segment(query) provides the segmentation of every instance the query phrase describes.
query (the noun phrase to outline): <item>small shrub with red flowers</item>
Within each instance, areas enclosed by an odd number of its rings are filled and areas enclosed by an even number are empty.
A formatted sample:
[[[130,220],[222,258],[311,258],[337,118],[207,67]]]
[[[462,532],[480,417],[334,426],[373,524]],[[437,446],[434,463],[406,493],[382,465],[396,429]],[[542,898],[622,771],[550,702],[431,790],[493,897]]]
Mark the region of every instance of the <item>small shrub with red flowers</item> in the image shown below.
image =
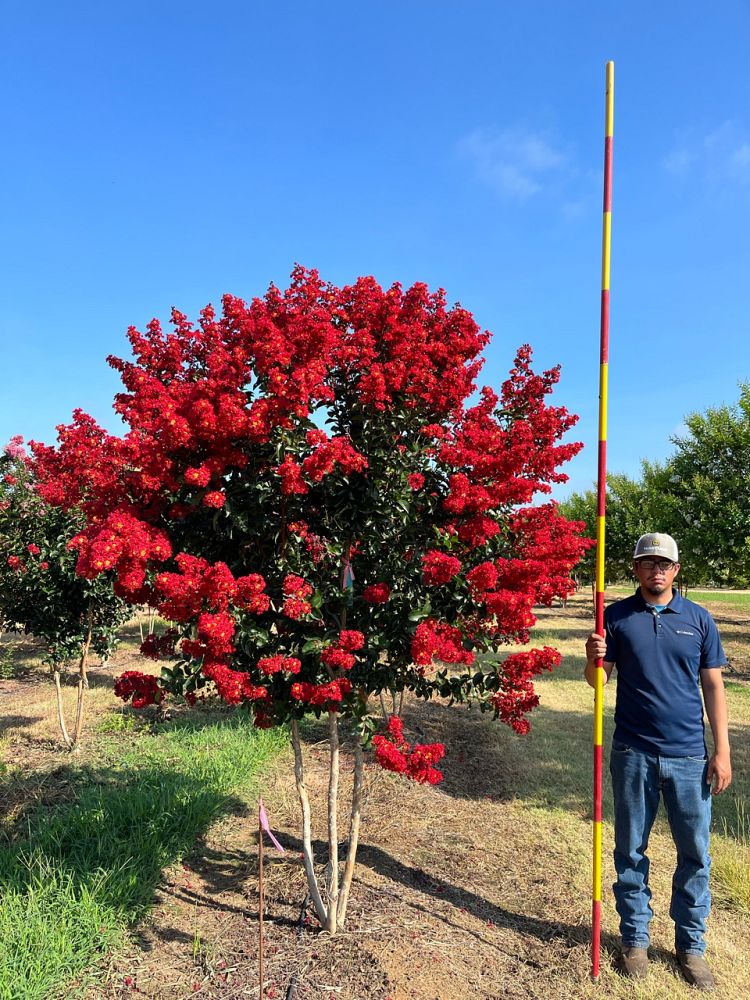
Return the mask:
[[[176,656],[165,664],[159,684],[131,675],[119,679],[119,692],[142,706],[171,691],[192,700],[212,695],[251,711],[259,727],[290,724],[303,820],[304,856],[310,890],[321,924],[332,933],[343,924],[356,852],[361,804],[363,753],[376,727],[370,703],[387,692],[474,702],[523,733],[537,700],[532,679],[560,659],[552,648],[506,655],[508,645],[527,642],[535,604],[571,592],[570,572],[586,547],[581,525],[562,519],[551,501],[534,506],[532,500],[565,478],[558,467],[581,448],[562,440],[576,418],[547,402],[559,371],[533,372],[529,347],[522,347],[499,393],[485,387],[473,397],[488,336],[467,311],[421,285],[383,289],[370,277],[343,288],[323,283],[316,272],[297,268],[285,293],[274,287],[250,304],[226,295],[220,316],[208,306],[195,325],[175,310],[170,333],[154,319],[144,332],[128,331],[134,360],[109,359],[125,383],[114,407],[131,429],[122,437],[111,436],[80,410],[60,433],[57,447],[33,447],[41,494],[48,503],[81,506],[88,523],[72,541],[80,576],[91,581],[107,574],[121,597],[153,606],[180,629],[165,644]],[[322,893],[313,866],[310,820],[298,723],[307,713],[327,717],[330,744],[329,861]],[[417,781],[437,782],[442,745],[409,745],[396,718],[374,742],[376,761]],[[346,863],[340,879],[336,801],[341,721],[357,732],[352,818]]]
[[[16,435],[0,455],[0,630],[21,631],[43,641],[43,660],[49,665],[57,696],[59,721],[63,742],[71,751],[79,744],[82,727],[87,658],[90,651],[107,657],[114,648],[118,629],[127,616],[127,604],[115,594],[105,578],[85,579],[76,573],[76,556],[66,545],[85,523],[79,511],[48,504],[39,496],[22,440]],[[78,660],[78,698],[75,720],[70,730],[66,724],[61,695],[61,677],[67,661]]]

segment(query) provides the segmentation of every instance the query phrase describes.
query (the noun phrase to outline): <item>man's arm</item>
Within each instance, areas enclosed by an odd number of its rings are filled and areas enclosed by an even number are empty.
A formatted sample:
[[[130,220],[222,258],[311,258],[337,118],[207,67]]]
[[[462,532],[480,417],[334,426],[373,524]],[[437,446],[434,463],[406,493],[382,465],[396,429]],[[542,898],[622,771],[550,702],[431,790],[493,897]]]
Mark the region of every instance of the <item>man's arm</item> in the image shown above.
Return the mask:
[[[701,669],[700,676],[706,712],[713,736],[714,752],[710,759],[707,774],[709,783],[712,783],[712,794],[717,795],[726,789],[732,781],[732,773],[728,729],[728,716],[723,678],[721,668]]]
[[[597,659],[603,659],[606,653],[606,642],[604,638],[596,633],[592,633],[587,640],[586,645],[586,654],[587,660],[585,670],[585,677],[588,683],[591,687],[595,687],[596,681]],[[604,683],[606,684],[610,676],[614,666],[613,662],[603,661],[604,677]]]

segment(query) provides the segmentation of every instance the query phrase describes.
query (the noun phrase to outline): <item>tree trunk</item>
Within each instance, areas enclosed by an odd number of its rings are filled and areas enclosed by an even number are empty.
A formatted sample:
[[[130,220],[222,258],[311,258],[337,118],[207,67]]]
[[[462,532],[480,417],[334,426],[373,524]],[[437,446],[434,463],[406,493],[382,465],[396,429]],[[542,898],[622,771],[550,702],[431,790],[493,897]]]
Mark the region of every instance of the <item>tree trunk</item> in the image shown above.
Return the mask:
[[[298,724],[297,720],[292,720],[292,737],[295,759],[295,773],[296,785],[301,806],[303,826],[303,856],[309,891],[321,926],[325,927],[327,919],[327,913],[320,894],[315,874],[311,838],[311,820],[309,799],[304,781],[304,770]]]
[[[338,783],[340,763],[338,719],[337,711],[329,711],[329,774],[328,797],[328,837],[329,857],[326,882],[327,898],[327,920],[324,928],[332,934],[336,933],[339,891],[338,838],[337,820],[338,798]]]
[[[93,624],[93,608],[89,601],[88,614],[88,626],[87,633],[82,650],[79,665],[79,677],[78,682],[76,718],[71,750],[77,749],[80,741],[83,717],[84,691],[88,688],[87,663],[92,638]]]
[[[326,901],[322,897],[315,874],[312,846],[310,802],[305,785],[302,750],[297,720],[292,721],[292,739],[295,757],[295,775],[298,794],[302,810],[302,831],[303,857],[310,895],[321,927],[332,935],[344,926],[350,889],[356,861],[363,800],[364,776],[364,753],[358,738],[354,742],[354,776],[347,855],[341,879],[339,875],[337,808],[338,804],[338,782],[340,767],[340,745],[338,712],[329,712],[329,744],[330,748],[328,798],[328,844],[329,858],[325,876]]]
[[[364,769],[364,756],[360,740],[355,738],[354,752],[355,756],[354,773],[354,783],[352,795],[352,807],[347,856],[338,903],[338,924],[340,928],[344,926],[350,888],[356,860],[361,816]]]
[[[59,664],[53,664],[52,671],[56,692],[58,720],[63,741],[67,749],[72,749],[72,742],[68,733],[65,722],[60,679]]]

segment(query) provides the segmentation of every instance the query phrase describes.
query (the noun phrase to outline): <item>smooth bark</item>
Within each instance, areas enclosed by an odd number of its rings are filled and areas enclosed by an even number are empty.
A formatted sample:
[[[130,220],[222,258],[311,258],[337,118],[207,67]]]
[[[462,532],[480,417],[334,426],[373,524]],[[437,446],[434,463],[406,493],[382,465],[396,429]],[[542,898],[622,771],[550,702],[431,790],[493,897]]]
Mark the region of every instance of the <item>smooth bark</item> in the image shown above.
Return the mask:
[[[311,839],[311,816],[309,799],[304,780],[304,771],[302,753],[297,720],[292,720],[292,737],[295,759],[295,776],[298,795],[301,804],[303,827],[303,858],[310,894],[321,926],[326,926],[327,912],[322,900],[315,875]]]

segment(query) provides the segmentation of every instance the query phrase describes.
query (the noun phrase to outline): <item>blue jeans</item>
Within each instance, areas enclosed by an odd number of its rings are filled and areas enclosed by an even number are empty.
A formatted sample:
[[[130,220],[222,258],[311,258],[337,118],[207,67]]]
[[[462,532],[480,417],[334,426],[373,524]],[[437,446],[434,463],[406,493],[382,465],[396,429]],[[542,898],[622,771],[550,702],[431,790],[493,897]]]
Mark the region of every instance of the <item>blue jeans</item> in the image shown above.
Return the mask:
[[[673,875],[670,914],[675,923],[675,950],[701,956],[705,951],[704,935],[710,907],[709,874],[711,860],[708,852],[711,811],[711,799],[706,757],[666,757],[642,752],[613,741],[610,765],[614,798],[615,843],[614,860],[617,880],[613,887],[623,946],[649,947],[649,925],[652,915],[649,881],[649,859],[646,854],[650,834],[662,795],[677,854],[677,866]]]

